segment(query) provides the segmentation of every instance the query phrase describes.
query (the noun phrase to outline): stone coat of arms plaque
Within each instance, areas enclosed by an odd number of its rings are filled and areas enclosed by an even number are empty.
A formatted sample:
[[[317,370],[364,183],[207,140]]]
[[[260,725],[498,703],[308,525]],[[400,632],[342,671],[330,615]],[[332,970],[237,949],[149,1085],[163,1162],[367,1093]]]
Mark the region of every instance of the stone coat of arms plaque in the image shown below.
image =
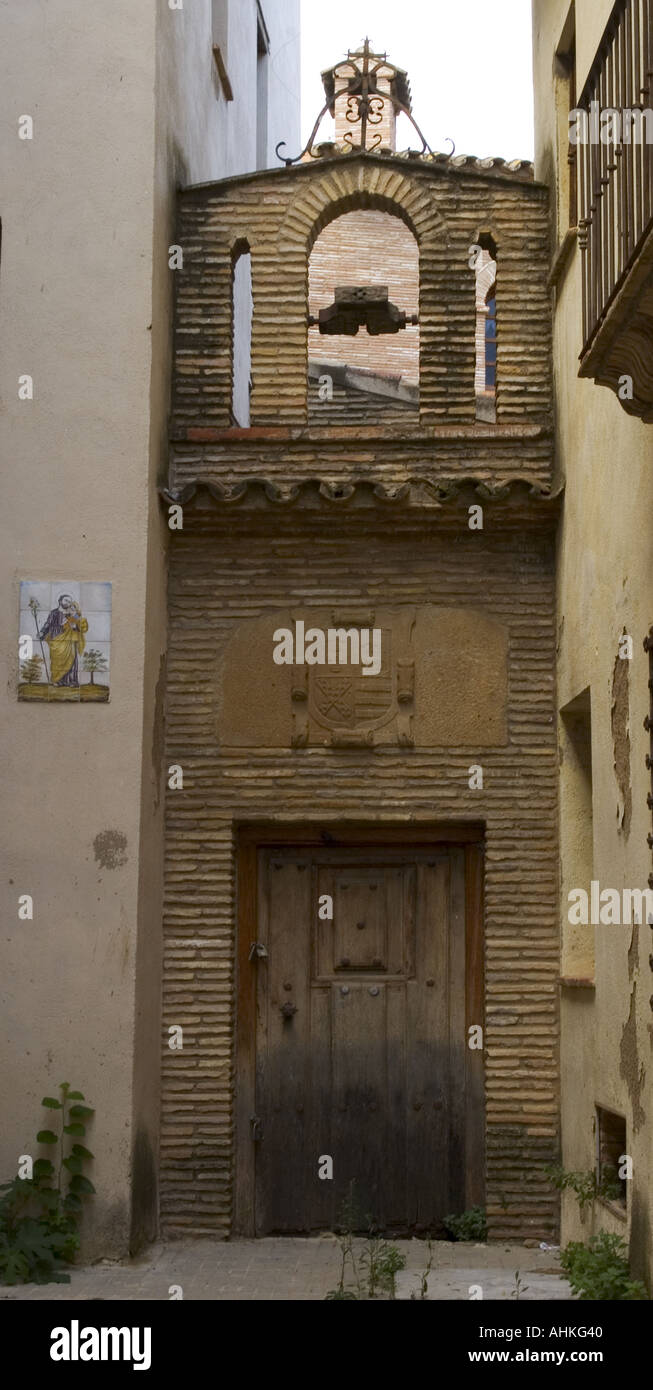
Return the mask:
[[[407,747],[413,746],[412,720],[414,697],[414,664],[412,652],[412,638],[415,616],[413,609],[391,614],[378,610],[368,610],[363,614],[338,611],[312,617],[311,624],[318,627],[322,618],[325,626],[340,629],[380,628],[381,632],[381,669],[377,675],[364,674],[363,665],[337,664],[292,667],[293,730],[292,741],[294,748],[322,743],[335,748],[371,748],[379,744],[394,744]]]

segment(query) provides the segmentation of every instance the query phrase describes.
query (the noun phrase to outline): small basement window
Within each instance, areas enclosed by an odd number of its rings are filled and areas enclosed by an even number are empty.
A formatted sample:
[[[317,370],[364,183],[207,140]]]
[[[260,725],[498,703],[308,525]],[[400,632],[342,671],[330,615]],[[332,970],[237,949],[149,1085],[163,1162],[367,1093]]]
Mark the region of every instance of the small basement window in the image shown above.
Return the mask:
[[[627,1202],[627,1179],[618,1175],[624,1169],[627,1152],[627,1131],[625,1118],[597,1105],[596,1114],[597,1178],[603,1190],[602,1195],[605,1199],[626,1208]]]

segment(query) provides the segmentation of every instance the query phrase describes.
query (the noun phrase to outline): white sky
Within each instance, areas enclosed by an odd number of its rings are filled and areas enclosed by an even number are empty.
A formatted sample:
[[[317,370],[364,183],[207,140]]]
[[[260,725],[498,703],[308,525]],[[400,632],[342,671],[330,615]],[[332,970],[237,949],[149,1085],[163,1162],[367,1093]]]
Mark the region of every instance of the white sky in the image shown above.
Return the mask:
[[[301,0],[302,46],[302,132],[306,142],[325,97],[319,74],[369,37],[377,51],[386,52],[390,61],[407,70],[412,92],[413,114],[433,150],[448,151],[447,136],[456,142],[456,152],[486,157],[493,155],[508,159],[533,157],[533,114],[530,0]],[[419,146],[416,134],[409,135],[402,118],[398,133],[398,149]],[[321,137],[327,140],[334,128],[327,115]]]

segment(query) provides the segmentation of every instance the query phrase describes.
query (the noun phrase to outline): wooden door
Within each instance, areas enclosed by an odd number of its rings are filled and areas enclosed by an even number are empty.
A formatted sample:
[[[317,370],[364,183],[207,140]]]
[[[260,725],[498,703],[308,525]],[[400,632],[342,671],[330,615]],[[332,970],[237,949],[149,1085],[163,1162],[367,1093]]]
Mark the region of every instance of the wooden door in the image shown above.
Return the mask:
[[[482,1092],[467,1038],[470,959],[468,921],[470,898],[464,846],[404,847],[369,845],[332,848],[303,845],[257,848],[257,953],[246,963],[255,977],[255,1062],[248,1136],[240,1132],[254,1159],[254,1232],[259,1235],[334,1229],[345,1197],[353,1191],[361,1228],[370,1221],[387,1233],[439,1233],[443,1216],[482,1199]],[[331,1158],[334,1177],[319,1177],[327,1168]]]

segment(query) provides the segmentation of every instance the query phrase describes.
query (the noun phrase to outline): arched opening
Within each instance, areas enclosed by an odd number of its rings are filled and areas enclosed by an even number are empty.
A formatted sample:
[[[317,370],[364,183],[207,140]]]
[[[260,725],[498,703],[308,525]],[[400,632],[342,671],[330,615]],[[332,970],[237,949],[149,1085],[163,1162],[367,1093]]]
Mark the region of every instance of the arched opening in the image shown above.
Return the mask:
[[[309,319],[308,338],[308,417],[310,423],[347,423],[417,419],[419,408],[419,374],[420,340],[417,318],[419,303],[419,247],[414,234],[402,217],[377,207],[364,207],[341,213],[323,227],[315,239],[309,261],[308,286]]]
[[[253,307],[251,257],[248,243],[240,240],[232,251],[232,290],[231,301],[232,323],[232,386],[231,417],[235,425],[245,428],[250,426],[251,364],[251,348]]]
[[[493,239],[489,233],[480,233],[476,244],[478,248],[474,262],[476,309],[476,351],[475,384],[476,418],[478,422],[496,423],[497,355],[497,323],[496,306],[497,250]]]

